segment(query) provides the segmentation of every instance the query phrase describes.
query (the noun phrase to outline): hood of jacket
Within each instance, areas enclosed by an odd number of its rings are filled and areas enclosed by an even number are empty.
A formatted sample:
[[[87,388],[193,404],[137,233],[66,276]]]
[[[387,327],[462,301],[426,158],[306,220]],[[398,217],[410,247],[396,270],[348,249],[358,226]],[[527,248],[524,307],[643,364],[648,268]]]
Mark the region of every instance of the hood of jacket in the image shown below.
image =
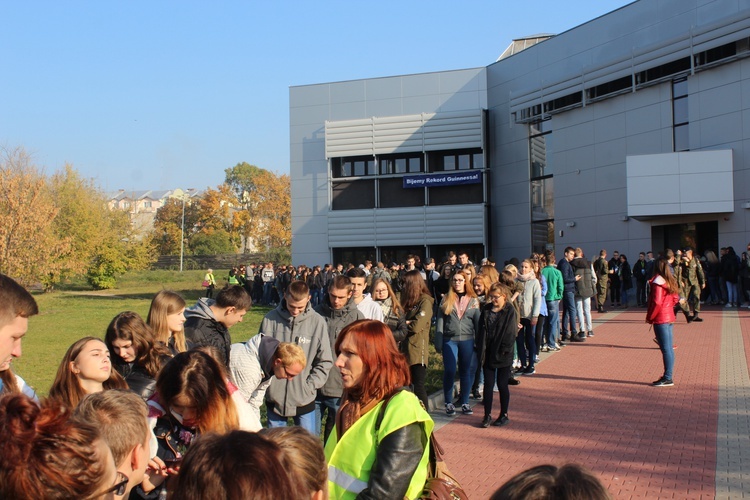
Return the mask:
[[[352,314],[358,310],[353,298],[350,297],[346,304],[342,308],[337,310],[332,308],[330,304],[330,298],[328,294],[326,294],[323,302],[314,308],[315,311],[326,319],[340,319]]]
[[[184,315],[186,319],[193,317],[218,321],[210,307],[216,303],[215,299],[205,298],[200,298],[194,306],[185,309]]]

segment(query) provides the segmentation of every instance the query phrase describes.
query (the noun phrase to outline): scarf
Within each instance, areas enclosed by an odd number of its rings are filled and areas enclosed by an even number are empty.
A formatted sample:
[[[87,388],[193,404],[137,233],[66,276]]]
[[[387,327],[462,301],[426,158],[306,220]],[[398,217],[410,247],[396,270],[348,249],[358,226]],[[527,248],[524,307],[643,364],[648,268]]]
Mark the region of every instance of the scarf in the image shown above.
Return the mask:
[[[352,394],[345,391],[342,397],[342,403],[336,415],[336,428],[339,441],[344,434],[358,419],[376,406],[381,400],[373,398],[367,401],[363,401],[357,398]]]
[[[534,274],[533,270],[528,273],[524,275],[519,272],[516,279],[521,282],[525,282],[536,277],[535,272]]]

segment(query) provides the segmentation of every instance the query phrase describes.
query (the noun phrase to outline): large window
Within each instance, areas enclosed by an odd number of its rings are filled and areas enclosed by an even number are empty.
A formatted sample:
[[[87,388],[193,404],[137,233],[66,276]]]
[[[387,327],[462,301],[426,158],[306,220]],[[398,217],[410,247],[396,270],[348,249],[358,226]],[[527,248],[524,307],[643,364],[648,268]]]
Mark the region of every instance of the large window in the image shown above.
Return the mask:
[[[357,180],[336,182],[332,183],[332,210],[343,210],[375,208],[375,180]]]
[[[373,157],[346,157],[344,158],[333,158],[331,161],[332,173],[332,177],[336,178],[347,177],[356,177],[376,175],[375,160]]]
[[[553,171],[547,152],[551,149],[552,137],[550,121],[541,121],[530,124],[529,129],[530,171],[531,238],[533,251],[540,252],[554,247],[554,194]]]
[[[485,158],[481,149],[463,149],[459,150],[438,151],[427,153],[410,153],[334,158],[330,159],[332,198],[332,210],[345,210],[379,208],[418,207],[428,204],[435,206],[484,203],[484,183],[455,186],[424,188],[403,188],[404,176],[432,173],[456,173],[484,168]]]
[[[468,170],[473,169],[480,169],[484,168],[484,156],[481,150],[461,150],[459,151],[442,151],[429,153],[430,171],[435,172]]]
[[[349,248],[332,248],[334,266],[335,265],[342,264],[346,267],[350,263],[355,265],[364,264],[367,259],[375,263],[376,261],[376,249],[372,247],[351,247]]]
[[[403,180],[400,176],[395,178],[384,178],[378,180],[379,185],[378,189],[379,207],[382,208],[408,207],[415,207],[424,206],[425,202],[425,188],[403,188]]]
[[[478,204],[484,202],[484,187],[482,182],[478,184],[472,184],[455,186],[437,187],[428,188],[429,204],[431,206],[458,205],[467,204]]]
[[[688,105],[688,86],[687,77],[672,81],[673,126],[673,133],[674,135],[673,148],[675,152],[685,151],[689,151],[689,128]]]
[[[413,155],[384,155],[378,157],[381,175],[397,174],[418,173],[423,172],[423,154],[415,154]]]

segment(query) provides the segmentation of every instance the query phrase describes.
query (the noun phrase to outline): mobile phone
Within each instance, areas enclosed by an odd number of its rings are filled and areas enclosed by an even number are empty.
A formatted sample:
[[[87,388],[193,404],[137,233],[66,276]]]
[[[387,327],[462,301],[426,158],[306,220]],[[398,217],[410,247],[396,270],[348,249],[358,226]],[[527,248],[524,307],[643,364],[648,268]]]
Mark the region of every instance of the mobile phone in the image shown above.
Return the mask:
[[[166,467],[168,468],[172,468],[174,469],[180,466],[182,461],[182,457],[177,457],[179,458],[165,459],[164,462]]]

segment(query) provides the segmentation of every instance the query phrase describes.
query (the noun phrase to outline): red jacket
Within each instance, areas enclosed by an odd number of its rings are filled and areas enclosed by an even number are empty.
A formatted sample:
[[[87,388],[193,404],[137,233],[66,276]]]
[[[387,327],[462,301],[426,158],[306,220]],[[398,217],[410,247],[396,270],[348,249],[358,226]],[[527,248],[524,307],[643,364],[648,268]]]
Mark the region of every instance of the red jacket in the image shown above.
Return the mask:
[[[649,281],[650,285],[650,290],[648,308],[646,321],[651,324],[663,324],[675,322],[674,306],[679,302],[679,295],[676,293],[670,293],[666,285],[666,282],[663,277],[657,275]]]

